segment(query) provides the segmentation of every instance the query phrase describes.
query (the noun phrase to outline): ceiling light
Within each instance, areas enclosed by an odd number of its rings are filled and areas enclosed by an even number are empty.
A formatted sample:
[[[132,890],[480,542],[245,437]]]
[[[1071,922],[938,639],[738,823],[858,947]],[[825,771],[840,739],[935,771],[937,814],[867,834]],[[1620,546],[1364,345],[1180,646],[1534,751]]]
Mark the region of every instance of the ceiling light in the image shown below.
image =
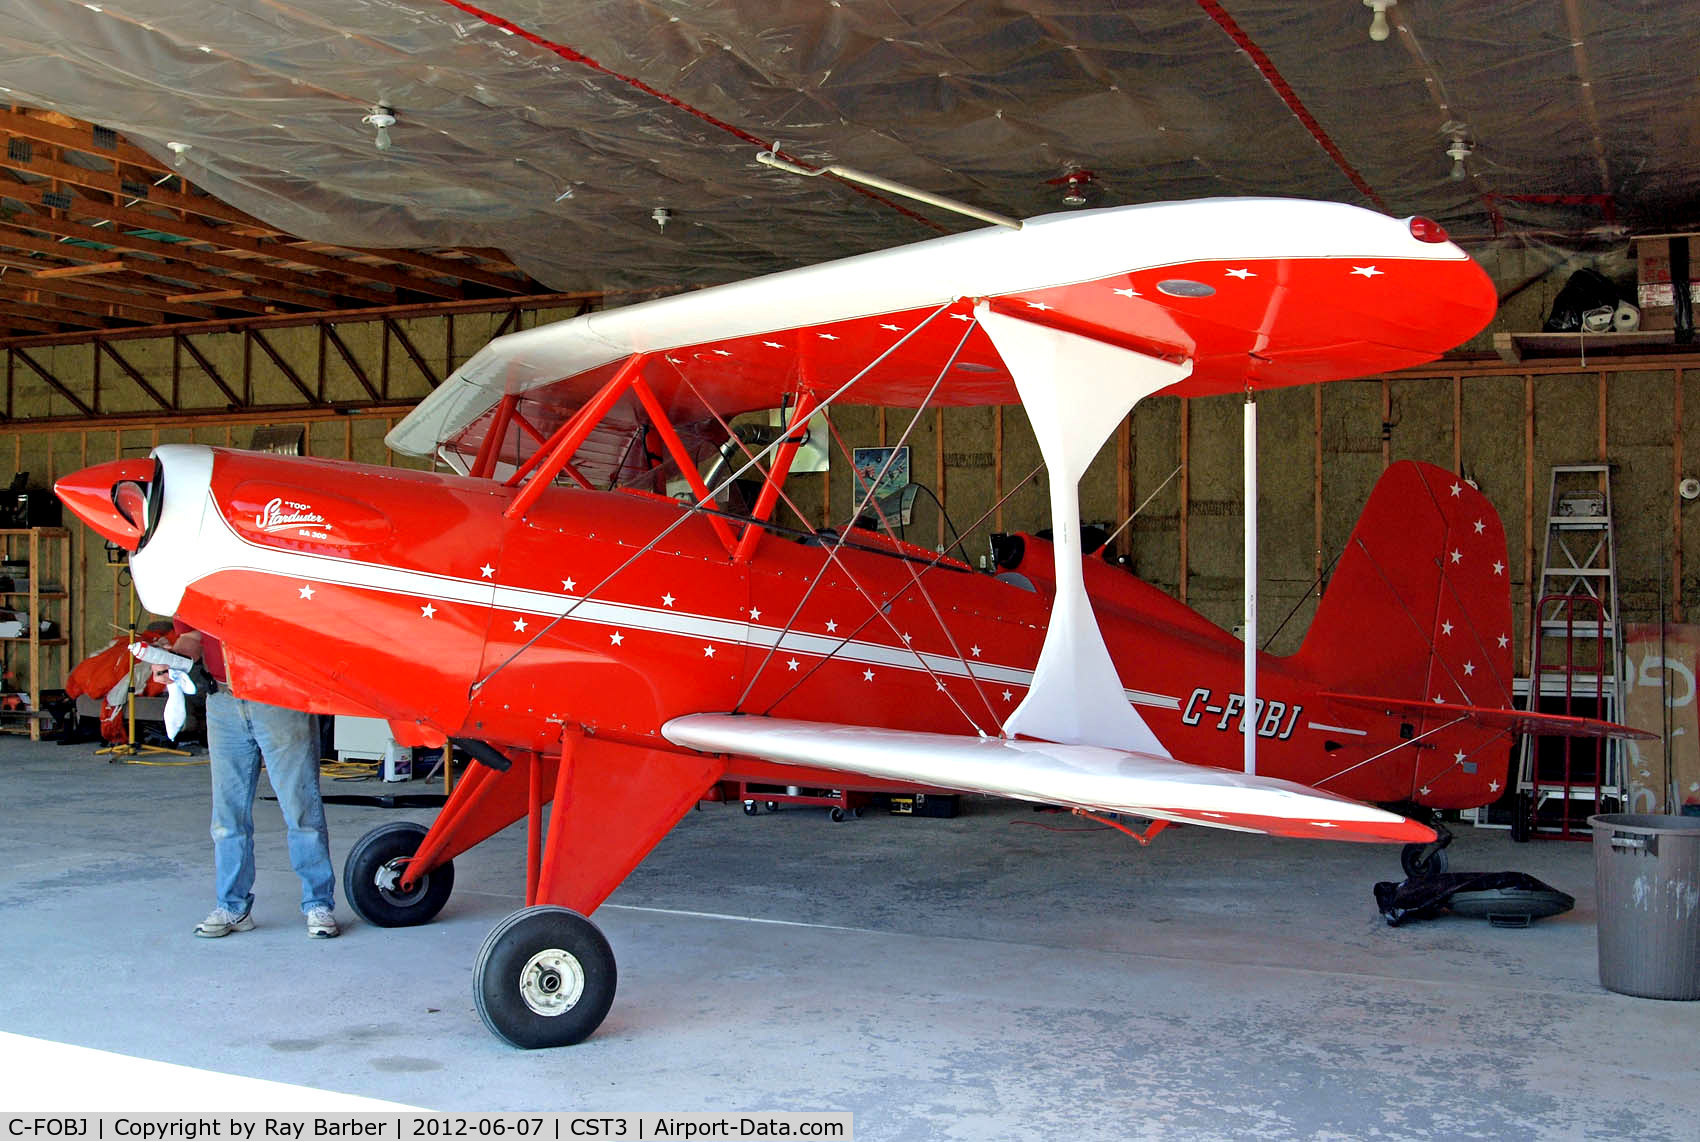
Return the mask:
[[[663,206],[658,206],[653,209],[651,213],[651,218],[657,222],[659,228],[664,231],[665,227],[671,216],[671,211],[667,208]]]
[[[172,166],[177,167],[182,167],[185,153],[192,148],[192,144],[176,141],[170,141],[166,145],[173,154]]]
[[[372,108],[363,118],[363,122],[375,128],[375,147],[380,151],[388,152],[393,144],[388,129],[396,124],[397,119],[391,107],[380,103]]]
[[[1083,190],[1084,176],[1077,174],[1071,174],[1067,177],[1066,186],[1062,199],[1065,205],[1076,207],[1085,205],[1088,200]]]
[[[1454,135],[1445,152],[1453,161],[1448,177],[1454,181],[1464,181],[1469,175],[1465,160],[1473,153],[1473,144],[1461,135]]]
[[[1363,0],[1364,5],[1372,10],[1373,14],[1369,30],[1369,37],[1372,41],[1379,42],[1387,40],[1390,34],[1390,26],[1386,13],[1388,9],[1396,4],[1398,0]]]

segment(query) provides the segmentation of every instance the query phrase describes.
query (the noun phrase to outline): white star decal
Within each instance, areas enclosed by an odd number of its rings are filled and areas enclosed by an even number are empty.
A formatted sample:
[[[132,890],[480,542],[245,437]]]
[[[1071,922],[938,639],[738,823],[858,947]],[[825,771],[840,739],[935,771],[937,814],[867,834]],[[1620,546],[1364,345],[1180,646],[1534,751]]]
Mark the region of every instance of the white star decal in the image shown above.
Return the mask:
[[[1465,761],[1467,755],[1464,751],[1460,750],[1455,753],[1455,763],[1461,763]]]
[[[1453,497],[1457,497],[1461,496],[1461,484],[1457,482],[1454,482],[1450,489],[1450,493]]]
[[[1012,690],[1006,689],[1002,691],[1002,698],[1006,701],[1012,700]]]
[[[942,679],[936,679],[936,688],[941,692],[946,690],[946,685]]]
[[[1351,271],[1352,275],[1362,276],[1366,278],[1371,278],[1375,276],[1384,276],[1384,272],[1377,269],[1373,264],[1369,266],[1359,267],[1354,266]]]
[[[1436,704],[1443,704],[1444,700],[1442,696],[1437,694],[1432,701]]]
[[[731,352],[723,349],[717,349],[713,351],[718,356],[728,357],[732,356]]]
[[[480,567],[481,576],[485,578],[492,578],[495,569],[487,563]]]
[[[971,655],[978,658],[981,654],[981,648],[977,645],[971,646]]]
[[[787,662],[788,669],[793,672],[798,671],[800,663],[794,657]]]
[[[1475,668],[1473,662],[1464,662],[1463,667],[1464,671],[1467,676],[1473,675]]]
[[[1421,787],[1419,791],[1420,795],[1426,796],[1431,793],[1430,787],[1426,786]]]
[[[612,646],[620,646],[623,642],[623,633],[616,631],[612,633],[610,640]]]
[[[874,673],[870,668],[863,671],[863,677],[865,681],[872,681],[874,677]]]
[[[753,621],[759,621],[762,613],[759,608],[750,608],[749,613],[750,619]]]
[[[1312,821],[1311,824],[1315,827],[1327,829],[1328,828],[1335,828],[1339,827],[1336,823],[1327,821]]]
[[[904,330],[902,326],[886,323],[881,323],[879,327],[883,330],[896,332]]]
[[[1475,533],[1479,535],[1485,533],[1485,521],[1479,519],[1473,524]]]
[[[1508,648],[1508,636],[1502,635],[1497,637],[1497,643],[1499,648]]]
[[[1033,308],[1042,311],[1050,310],[1052,307],[1045,303],[1033,301],[1027,301],[1026,304],[1029,308]]]
[[[824,340],[835,341],[839,339],[837,336],[829,333],[820,333],[819,337]]]
[[[784,344],[777,342],[764,340],[763,345],[767,347],[778,349],[784,349]]]
[[[1461,562],[1462,554],[1460,550],[1455,549],[1450,553],[1451,563],[1457,563]]]
[[[1257,276],[1253,271],[1243,269],[1231,269],[1226,271],[1226,276],[1234,277],[1243,281],[1251,277]]]
[[[1503,574],[1505,566],[1503,562],[1497,561],[1493,564],[1494,573],[1497,575]]]
[[[1127,298],[1139,297],[1143,296],[1140,292],[1131,288],[1118,288],[1113,291],[1116,295]]]
[[[665,593],[662,598],[662,605],[671,608],[676,598],[669,593]]]
[[[513,628],[515,632],[524,633],[527,629],[527,622],[522,618],[515,619]]]
[[[437,611],[432,604],[428,603],[421,607],[422,618],[431,619]]]
[[[902,641],[906,644],[911,643],[912,635],[904,632],[901,636]]]
[[[570,577],[562,581],[564,591],[569,592],[573,591],[576,585],[576,581]]]
[[[1441,628],[1443,635],[1451,635],[1453,628],[1453,624],[1448,620],[1443,623]]]
[[[1501,784],[1496,781],[1490,782],[1489,786],[1490,792],[1498,793]]]
[[[713,658],[715,655],[715,648],[711,645],[703,646],[703,651],[706,658]]]
[[[834,620],[830,620],[825,624],[825,628],[828,633],[832,633],[836,631],[837,624]]]
[[[975,320],[971,314],[953,313],[949,315],[952,319],[966,322]]]
[[[299,598],[306,600],[311,600],[315,592],[313,588],[309,585],[303,585],[299,591]]]

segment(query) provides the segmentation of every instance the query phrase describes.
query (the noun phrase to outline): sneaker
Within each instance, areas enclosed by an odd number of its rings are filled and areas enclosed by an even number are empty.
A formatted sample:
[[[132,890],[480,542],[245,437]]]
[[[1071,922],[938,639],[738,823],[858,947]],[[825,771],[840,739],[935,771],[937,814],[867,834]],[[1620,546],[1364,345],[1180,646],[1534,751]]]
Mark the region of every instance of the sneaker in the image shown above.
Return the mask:
[[[221,906],[213,909],[204,920],[199,923],[193,931],[196,936],[206,938],[219,938],[234,932],[241,932],[251,930],[254,924],[248,911],[237,915]]]
[[[330,909],[326,908],[315,908],[306,913],[306,922],[307,932],[310,938],[334,938],[340,934],[340,929]]]

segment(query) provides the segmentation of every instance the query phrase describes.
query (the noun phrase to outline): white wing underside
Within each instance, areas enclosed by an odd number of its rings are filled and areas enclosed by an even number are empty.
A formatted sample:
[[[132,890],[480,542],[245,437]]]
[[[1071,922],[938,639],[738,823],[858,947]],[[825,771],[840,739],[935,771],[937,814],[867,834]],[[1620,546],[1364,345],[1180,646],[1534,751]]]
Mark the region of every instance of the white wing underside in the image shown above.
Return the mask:
[[[673,744],[705,752],[751,757],[770,762],[816,767],[874,778],[1242,831],[1341,840],[1419,843],[1434,839],[1430,829],[1389,812],[1287,781],[1185,763],[1165,757],[1105,747],[903,731],[729,714],[700,714],[673,719],[663,726],[663,735]]]

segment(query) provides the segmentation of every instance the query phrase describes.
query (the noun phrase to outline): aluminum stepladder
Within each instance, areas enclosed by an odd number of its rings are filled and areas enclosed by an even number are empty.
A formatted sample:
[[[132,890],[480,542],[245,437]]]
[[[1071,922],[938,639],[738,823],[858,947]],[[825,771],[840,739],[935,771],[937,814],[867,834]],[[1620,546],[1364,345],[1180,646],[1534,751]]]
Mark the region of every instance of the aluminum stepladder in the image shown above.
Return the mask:
[[[1531,710],[1620,721],[1622,690],[1620,633],[1610,464],[1555,465],[1551,470],[1545,540],[1535,606],[1529,625],[1531,646],[1527,701]],[[1514,837],[1592,838],[1586,817],[1595,812],[1622,811],[1626,807],[1621,750],[1616,740],[1525,735],[1522,740],[1517,799],[1512,828]]]

